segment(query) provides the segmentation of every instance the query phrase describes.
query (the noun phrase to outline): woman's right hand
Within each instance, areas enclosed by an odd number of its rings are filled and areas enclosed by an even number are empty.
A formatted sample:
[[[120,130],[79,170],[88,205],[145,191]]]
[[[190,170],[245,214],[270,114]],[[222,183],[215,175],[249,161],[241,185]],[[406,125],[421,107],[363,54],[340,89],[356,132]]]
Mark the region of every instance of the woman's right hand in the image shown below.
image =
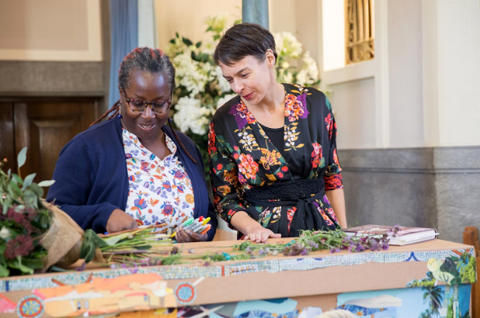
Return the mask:
[[[244,240],[250,240],[253,242],[259,242],[265,243],[268,238],[280,238],[281,234],[274,233],[269,229],[265,228],[256,221],[250,217],[246,211],[239,211],[233,215],[231,219],[231,225],[239,231],[245,234]]]
[[[266,242],[268,238],[280,238],[282,234],[273,232],[269,229],[265,228],[257,223],[260,226],[257,226],[246,235],[243,239],[245,240],[249,240],[253,242],[264,243]]]
[[[113,233],[131,229],[139,228],[135,220],[129,215],[120,209],[115,209],[110,216],[107,222],[106,229],[108,233]]]

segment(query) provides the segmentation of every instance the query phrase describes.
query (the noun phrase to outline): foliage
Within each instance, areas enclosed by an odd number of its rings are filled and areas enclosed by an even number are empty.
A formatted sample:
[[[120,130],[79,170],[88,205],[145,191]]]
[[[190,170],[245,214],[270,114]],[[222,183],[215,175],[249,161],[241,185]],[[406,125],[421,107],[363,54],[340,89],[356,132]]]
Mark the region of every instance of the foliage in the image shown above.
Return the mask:
[[[43,258],[47,255],[47,251],[39,244],[43,234],[49,229],[52,218],[52,214],[42,203],[41,198],[44,193],[42,187],[48,187],[55,181],[43,181],[38,184],[33,182],[35,173],[21,179],[20,168],[25,164],[27,148],[23,148],[20,152],[17,159],[18,165],[18,174],[11,173],[10,169],[7,173],[0,169],[0,203],[3,207],[0,216],[0,277],[5,277],[15,274],[33,274],[34,270],[43,268]],[[7,159],[0,163],[1,169]]]
[[[464,283],[475,283],[476,279],[476,262],[475,257],[470,255],[466,253],[464,253],[461,257],[462,262],[460,262],[457,266],[460,270],[459,272],[461,281]]]
[[[174,114],[173,119],[175,126],[181,131],[189,135],[201,150],[205,165],[208,166],[207,143],[207,137],[208,125],[213,115],[218,108],[237,95],[232,92],[229,84],[223,77],[220,67],[215,65],[213,58],[214,49],[222,35],[227,30],[228,15],[221,15],[216,17],[209,17],[204,21],[207,25],[206,32],[212,36],[212,41],[205,44],[201,42],[194,42],[176,33],[176,37],[171,40],[167,52],[176,70],[176,79],[177,87],[174,92],[173,107]],[[278,55],[276,73],[278,82],[295,83],[308,86],[314,86],[320,83],[318,67],[316,63],[310,56],[308,52],[302,55],[302,45],[291,33],[284,32],[274,34],[276,42]],[[242,22],[238,19],[234,24]]]
[[[453,298],[450,298],[447,310],[446,318],[454,318],[453,311]]]
[[[252,259],[281,254],[285,256],[293,256],[306,255],[313,251],[328,250],[332,253],[347,249],[351,252],[361,252],[367,250],[375,251],[388,249],[388,237],[376,238],[369,236],[348,238],[342,230],[331,231],[303,231],[299,238],[288,243],[268,244],[259,244],[247,241],[227,247],[232,248],[232,252],[210,252],[193,254],[193,249],[185,253],[176,246],[172,247],[172,243],[168,235],[158,234],[154,230],[153,226],[101,238],[92,232],[85,237],[92,235],[91,239],[86,239],[82,248],[84,252],[83,256],[90,255],[89,260],[93,258],[95,248],[100,248],[103,256],[107,262],[114,262],[110,267],[136,268],[140,266],[163,265],[170,265],[184,263],[194,260],[203,260],[207,266],[212,262]]]
[[[100,236],[90,229],[85,232],[84,239],[79,256],[87,263],[93,260],[98,250],[107,262],[114,262],[123,264],[139,262],[143,264],[148,263],[151,258],[161,255],[169,254],[163,247],[170,247],[173,243],[168,235],[160,233],[155,230],[161,226],[154,225],[143,228],[132,230],[104,236]],[[84,269],[83,264],[79,270]]]

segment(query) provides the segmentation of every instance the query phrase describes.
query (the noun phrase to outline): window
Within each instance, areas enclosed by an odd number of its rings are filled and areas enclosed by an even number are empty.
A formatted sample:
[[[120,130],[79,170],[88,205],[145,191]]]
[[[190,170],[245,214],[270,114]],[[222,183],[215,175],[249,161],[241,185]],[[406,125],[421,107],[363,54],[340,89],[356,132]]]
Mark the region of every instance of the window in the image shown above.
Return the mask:
[[[350,64],[359,62],[369,60],[374,58],[374,37],[373,4],[373,0],[345,0],[345,64]]]

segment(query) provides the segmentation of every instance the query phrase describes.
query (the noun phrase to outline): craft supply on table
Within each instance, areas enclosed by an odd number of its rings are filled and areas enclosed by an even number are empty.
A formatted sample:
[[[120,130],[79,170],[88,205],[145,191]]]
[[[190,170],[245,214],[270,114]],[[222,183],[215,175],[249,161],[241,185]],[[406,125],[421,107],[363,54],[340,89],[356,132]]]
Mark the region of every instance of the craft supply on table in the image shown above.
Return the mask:
[[[210,217],[205,218],[205,220],[202,215],[201,217],[200,217],[196,219],[191,218],[186,221],[181,225],[185,230],[189,230],[195,233],[204,234],[208,232],[209,229],[210,231],[211,225],[207,223],[210,221]],[[172,239],[176,235],[177,231],[174,231],[171,235]]]

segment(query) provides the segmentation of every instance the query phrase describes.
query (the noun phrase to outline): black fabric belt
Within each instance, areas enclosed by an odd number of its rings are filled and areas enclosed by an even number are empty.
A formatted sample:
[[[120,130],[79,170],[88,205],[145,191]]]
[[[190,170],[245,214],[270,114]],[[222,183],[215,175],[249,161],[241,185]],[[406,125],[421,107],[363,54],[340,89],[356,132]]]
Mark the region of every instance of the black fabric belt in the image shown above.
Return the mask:
[[[319,212],[317,206],[313,203],[316,199],[321,200],[325,194],[325,187],[323,178],[317,179],[300,179],[284,182],[280,182],[265,186],[252,188],[245,191],[244,199],[251,205],[271,208],[281,206],[296,207],[296,211],[292,219],[290,227],[290,231],[288,231],[288,217],[285,209],[283,209],[278,224],[267,227],[277,233],[281,233],[283,237],[294,237],[299,236],[299,230],[336,230],[336,225],[328,225]],[[255,220],[259,220],[259,214],[249,208],[249,213]]]

